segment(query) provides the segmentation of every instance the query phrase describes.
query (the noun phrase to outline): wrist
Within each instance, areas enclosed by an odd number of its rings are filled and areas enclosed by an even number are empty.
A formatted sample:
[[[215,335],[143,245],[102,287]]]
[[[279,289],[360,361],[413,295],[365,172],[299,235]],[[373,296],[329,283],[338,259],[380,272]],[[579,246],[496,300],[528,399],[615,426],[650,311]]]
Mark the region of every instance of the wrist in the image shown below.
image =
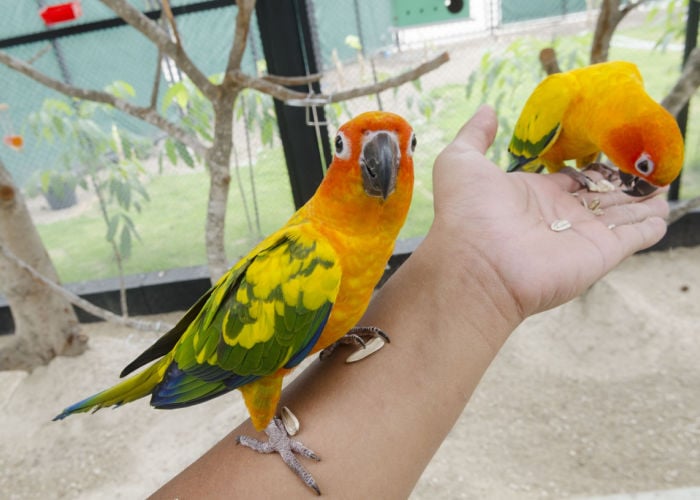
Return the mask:
[[[510,334],[523,320],[525,316],[519,303],[502,278],[498,270],[484,254],[475,246],[466,244],[456,231],[443,231],[435,224],[411,257],[413,264],[421,266],[426,277],[425,285],[433,296],[437,298],[434,305],[439,309],[439,314],[448,316],[464,324],[469,324],[477,331],[492,350],[497,351],[507,339]]]

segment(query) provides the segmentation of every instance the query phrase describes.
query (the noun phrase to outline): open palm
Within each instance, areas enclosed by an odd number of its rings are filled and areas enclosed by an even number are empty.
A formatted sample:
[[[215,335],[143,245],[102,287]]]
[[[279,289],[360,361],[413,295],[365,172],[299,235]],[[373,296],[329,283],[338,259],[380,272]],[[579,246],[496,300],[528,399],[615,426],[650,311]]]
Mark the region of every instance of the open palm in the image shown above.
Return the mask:
[[[507,174],[482,155],[493,141],[497,124],[494,111],[487,107],[482,107],[436,160],[434,173],[435,209],[434,230],[451,235],[445,239],[446,251],[457,255],[468,251],[472,260],[476,255],[493,269],[515,301],[522,318],[561,304],[577,296],[628,256],[657,242],[665,234],[666,225],[663,219],[668,213],[667,202],[660,197],[633,198],[617,190],[606,193],[589,193],[565,174],[540,175],[527,173]],[[568,221],[572,227],[562,231],[554,231],[551,226],[555,221]]]

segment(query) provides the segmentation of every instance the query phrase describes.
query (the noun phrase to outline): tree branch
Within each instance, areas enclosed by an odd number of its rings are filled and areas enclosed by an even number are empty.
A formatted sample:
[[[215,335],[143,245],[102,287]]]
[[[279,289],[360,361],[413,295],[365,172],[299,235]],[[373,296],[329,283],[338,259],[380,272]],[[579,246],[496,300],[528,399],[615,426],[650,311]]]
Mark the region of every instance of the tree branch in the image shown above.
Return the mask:
[[[559,66],[556,53],[553,48],[545,48],[540,51],[539,58],[541,64],[543,68],[547,75],[549,75],[562,72]]]
[[[679,79],[670,92],[661,102],[661,105],[669,111],[675,117],[688,102],[700,85],[700,47],[696,47],[691,52],[687,60],[682,73]]]
[[[158,94],[162,72],[162,54],[159,50],[158,52],[156,64],[156,69],[154,77],[150,100],[149,109],[155,109],[157,105]]]
[[[300,101],[300,106],[308,101],[308,105],[340,102],[354,98],[374,94],[390,88],[396,87],[416,79],[440,66],[449,60],[448,52],[444,52],[436,57],[412,69],[391,78],[372,84],[332,94],[310,94],[294,91],[263,78],[252,77],[239,70],[233,70],[232,75],[233,81],[243,87],[252,88],[282,101]]]
[[[137,106],[106,92],[78,88],[47,76],[24,62],[11,56],[5,52],[0,50],[0,62],[45,86],[51,88],[68,96],[110,105],[126,113],[143,120],[161,129],[199,154],[205,155],[208,147],[197,140],[194,136],[162,116],[154,108]]]
[[[292,77],[278,76],[269,74],[262,77],[262,79],[278,85],[285,86],[292,86],[305,85],[316,82],[320,81],[322,77],[322,73],[316,73],[308,75]]]
[[[101,308],[85,300],[45,277],[31,266],[19,258],[0,242],[0,251],[8,260],[28,273],[37,280],[62,296],[72,304],[91,314],[111,323],[127,326],[142,331],[158,331],[163,332],[167,331],[172,327],[159,321],[155,322],[123,317]]]
[[[639,0],[627,3],[620,8],[620,0],[603,0],[600,9],[597,21],[590,54],[590,63],[593,64],[607,61],[610,43],[614,32],[621,20],[630,12],[647,0]]]
[[[236,24],[233,41],[227,64],[225,74],[229,75],[232,71],[240,69],[245,49],[247,44],[247,40],[252,13],[255,7],[255,0],[237,0],[237,9]]]
[[[172,41],[167,33],[147,17],[139,10],[134,7],[125,0],[100,0],[109,8],[147,38],[152,41],[161,52],[174,60],[179,68],[183,71],[204,95],[211,99],[215,99],[217,92],[217,86],[209,81],[205,74],[201,72],[185,52],[183,47]]]
[[[182,46],[174,16],[171,9],[169,0],[162,0],[161,3],[162,7],[162,11],[166,18],[172,30],[176,43],[179,47],[183,47]]]
[[[630,12],[641,4],[645,2],[645,0],[639,0],[636,2],[630,2],[623,6],[620,10],[621,14],[621,18],[622,18]]]

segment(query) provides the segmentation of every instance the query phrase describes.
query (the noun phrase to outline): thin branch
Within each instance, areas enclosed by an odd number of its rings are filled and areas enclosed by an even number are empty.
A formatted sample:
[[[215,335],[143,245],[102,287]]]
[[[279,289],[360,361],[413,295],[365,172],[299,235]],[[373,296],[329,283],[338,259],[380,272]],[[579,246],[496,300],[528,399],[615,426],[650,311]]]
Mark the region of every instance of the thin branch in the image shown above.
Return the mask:
[[[599,12],[590,54],[590,64],[598,63],[607,61],[610,43],[615,30],[624,17],[634,9],[643,4],[647,0],[638,0],[635,2],[630,2],[620,7],[620,0],[603,0]]]
[[[700,47],[696,47],[691,52],[687,60],[682,73],[679,79],[670,92],[661,102],[661,105],[669,111],[672,115],[677,116],[680,111],[688,102],[700,85]]]
[[[556,53],[553,48],[545,48],[540,51],[539,58],[541,64],[543,68],[547,75],[549,75],[562,72],[559,66]]]
[[[255,5],[255,0],[237,0],[237,9],[236,24],[232,46],[229,55],[225,74],[227,75],[236,70],[240,70],[242,60],[247,43],[247,39],[250,26],[251,18]]]
[[[39,49],[34,55],[27,60],[28,65],[32,65],[38,60],[52,48],[50,43],[47,43]]]
[[[285,87],[261,78],[252,77],[238,70],[232,72],[232,80],[241,86],[252,88],[282,101],[301,101],[297,104],[303,105],[307,103],[309,105],[340,102],[354,98],[373,94],[391,88],[399,86],[407,82],[414,80],[444,64],[449,60],[448,52],[443,52],[438,56],[412,69],[393,77],[377,83],[355,88],[345,91],[332,94],[308,94],[291,90]]]
[[[174,16],[171,9],[169,0],[161,0],[162,12],[167,19],[173,32],[176,44],[180,47],[182,47],[181,41],[175,20]]]
[[[0,62],[13,69],[31,78],[41,84],[71,97],[87,100],[110,105],[126,113],[143,120],[161,129],[199,154],[205,155],[208,147],[191,134],[165,118],[154,109],[147,107],[137,106],[106,92],[84,89],[73,86],[47,76],[24,62],[11,56],[5,52],[0,50]]]
[[[623,17],[643,3],[646,1],[644,0],[639,0],[636,2],[630,2],[625,5],[620,9],[621,15],[621,17]]]
[[[289,77],[273,75],[268,74],[262,77],[262,79],[281,86],[291,86],[306,85],[310,83],[314,83],[320,81],[323,76],[321,72],[303,76]]]
[[[97,317],[109,322],[143,331],[158,331],[163,332],[167,331],[172,327],[162,322],[155,322],[122,317],[107,310],[94,305],[40,274],[37,270],[19,258],[0,242],[0,252],[10,261],[28,273],[34,278],[62,296],[72,304]]]
[[[216,98],[217,88],[199,69],[192,61],[181,46],[171,40],[168,34],[154,22],[147,17],[139,10],[134,7],[125,0],[100,0],[109,8],[130,25],[154,43],[159,50],[174,60],[179,68],[183,71],[204,95],[211,99]]]
[[[158,51],[157,59],[156,64],[156,69],[154,77],[150,100],[149,108],[154,109],[156,108],[161,76],[162,74],[162,59],[163,57],[162,52]]]

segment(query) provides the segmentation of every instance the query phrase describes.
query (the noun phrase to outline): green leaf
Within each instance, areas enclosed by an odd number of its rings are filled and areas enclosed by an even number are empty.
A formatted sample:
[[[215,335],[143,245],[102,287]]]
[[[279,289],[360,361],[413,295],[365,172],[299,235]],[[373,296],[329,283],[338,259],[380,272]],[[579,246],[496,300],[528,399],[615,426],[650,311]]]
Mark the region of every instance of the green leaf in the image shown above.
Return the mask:
[[[115,197],[119,205],[126,210],[128,210],[130,206],[131,202],[131,191],[128,184],[113,179],[110,183],[110,191]]]
[[[411,82],[417,91],[422,92],[422,86],[421,82],[419,78],[416,79],[411,81]]]
[[[119,250],[120,255],[125,259],[129,258],[131,254],[132,244],[132,235],[129,226],[125,224],[122,228],[120,235]]]
[[[107,223],[107,232],[105,237],[107,241],[112,242],[119,226],[119,222],[120,218],[119,215],[114,215],[110,217]]]
[[[178,160],[176,148],[176,144],[174,140],[168,137],[165,142],[165,148],[166,154],[169,160],[172,165],[177,165]]]
[[[189,101],[189,96],[184,81],[182,81],[171,85],[164,94],[162,101],[162,111],[166,112],[171,105],[175,102],[182,110],[186,109]]]
[[[187,148],[183,143],[179,141],[175,141],[174,145],[179,155],[183,160],[189,168],[194,168],[195,164],[194,160],[190,154]]]
[[[266,120],[262,122],[260,131],[261,135],[261,140],[264,145],[271,145],[273,141],[274,135],[274,129],[273,122],[269,120]]]
[[[354,35],[347,35],[344,41],[346,45],[355,50],[360,51],[362,50],[362,45],[358,36]]]
[[[105,87],[105,91],[115,96],[120,98],[125,99],[129,97],[135,97],[136,93],[134,87],[125,81],[118,80]]]

